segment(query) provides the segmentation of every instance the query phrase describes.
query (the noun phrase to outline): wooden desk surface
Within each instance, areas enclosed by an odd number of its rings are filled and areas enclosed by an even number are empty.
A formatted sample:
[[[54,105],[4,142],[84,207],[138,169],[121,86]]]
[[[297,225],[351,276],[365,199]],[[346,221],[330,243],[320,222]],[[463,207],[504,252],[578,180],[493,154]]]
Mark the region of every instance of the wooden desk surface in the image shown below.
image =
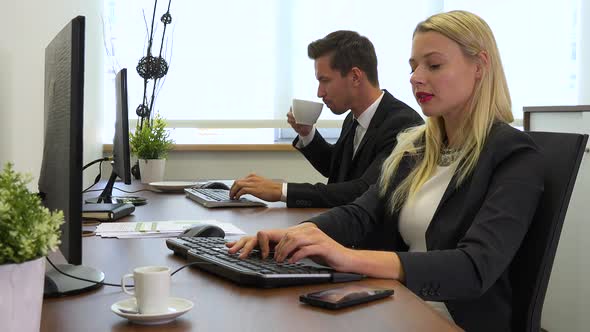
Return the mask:
[[[394,297],[337,311],[330,311],[298,303],[298,295],[337,286],[333,284],[310,285],[267,290],[242,287],[194,268],[186,268],[172,276],[171,295],[189,299],[195,304],[194,308],[173,322],[164,325],[154,326],[135,325],[111,312],[110,305],[127,297],[120,288],[104,286],[97,290],[85,294],[55,299],[45,299],[43,303],[41,331],[277,331],[459,331],[458,327],[450,323],[396,280],[367,279],[356,283],[391,288],[395,290]],[[150,220],[210,219],[233,223],[248,233],[254,234],[258,229],[291,226],[323,210],[319,209],[286,209],[284,203],[272,203],[269,208],[223,209],[206,209],[187,199],[181,194],[160,194],[141,192],[141,196],[149,198],[149,204],[137,208],[133,216],[125,219],[131,221]],[[145,265],[168,265],[173,270],[183,265],[186,261],[175,256],[167,249],[164,239],[142,239],[124,240],[89,237],[83,240],[83,264],[105,271],[107,282],[118,283],[123,274],[131,272],[134,267]]]

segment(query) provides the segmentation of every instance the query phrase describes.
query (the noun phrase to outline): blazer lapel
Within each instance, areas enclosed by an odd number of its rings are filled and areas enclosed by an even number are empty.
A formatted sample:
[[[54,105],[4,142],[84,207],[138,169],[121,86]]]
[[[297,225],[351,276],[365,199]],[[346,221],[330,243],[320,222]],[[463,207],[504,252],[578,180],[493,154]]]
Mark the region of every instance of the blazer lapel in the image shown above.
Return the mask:
[[[452,178],[447,187],[438,205],[434,215],[435,215],[437,214],[440,208],[456,191],[456,184],[458,179],[458,175],[459,174],[455,173]]]
[[[349,113],[349,114],[346,118],[343,124],[343,128],[342,132],[340,136],[340,140],[344,143],[346,141],[347,137],[350,133],[353,123],[352,119],[353,119],[352,113]]]
[[[363,137],[358,147],[353,159],[353,162],[357,160],[357,159],[364,147],[369,141],[372,145],[374,142],[374,138],[379,127],[385,119],[388,111],[386,110],[384,105],[390,103],[390,100],[392,97],[387,90],[384,90],[384,94],[382,99],[376,110]]]
[[[373,143],[374,141],[374,137],[376,133],[377,128],[373,128],[370,126],[374,123],[373,122],[372,120],[371,123],[358,147],[356,152],[354,155],[353,162],[357,160],[361,154],[363,147],[369,142]]]
[[[343,163],[343,156],[345,153],[347,138],[349,132],[352,125],[352,113],[348,114],[343,123],[341,134],[337,142],[334,147],[334,151],[332,155],[331,166],[332,171],[331,176],[328,180],[328,183],[330,183],[342,181],[343,178],[347,173],[350,162]]]

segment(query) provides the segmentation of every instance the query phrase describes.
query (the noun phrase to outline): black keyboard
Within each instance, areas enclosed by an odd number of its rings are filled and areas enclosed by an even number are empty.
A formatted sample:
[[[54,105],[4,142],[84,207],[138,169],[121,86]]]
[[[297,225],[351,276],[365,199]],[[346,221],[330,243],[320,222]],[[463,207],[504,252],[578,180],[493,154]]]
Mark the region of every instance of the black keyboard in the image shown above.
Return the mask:
[[[299,262],[292,264],[285,262],[279,263],[270,258],[262,259],[258,250],[254,250],[247,259],[239,259],[236,254],[228,254],[224,238],[187,238],[168,239],[166,242],[168,247],[178,255],[185,257],[190,262],[198,262],[203,264],[194,264],[200,269],[210,272],[244,286],[252,286],[262,288],[269,288],[329,282],[340,282],[358,280],[362,279],[362,275],[337,272],[330,268],[318,266],[311,263]]]

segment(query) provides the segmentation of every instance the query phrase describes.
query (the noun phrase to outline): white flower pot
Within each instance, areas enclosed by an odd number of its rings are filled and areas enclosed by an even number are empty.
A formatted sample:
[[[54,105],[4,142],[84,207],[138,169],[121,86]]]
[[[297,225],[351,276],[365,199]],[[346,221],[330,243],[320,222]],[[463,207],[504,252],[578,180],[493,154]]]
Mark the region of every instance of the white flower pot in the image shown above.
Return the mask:
[[[141,183],[148,184],[152,182],[159,182],[164,180],[165,162],[167,161],[164,159],[139,159],[140,172],[141,176]]]
[[[41,315],[44,284],[45,262],[45,256],[38,259],[29,261],[19,264],[8,264],[0,265],[0,320],[1,330],[7,332],[17,332],[39,331]]]

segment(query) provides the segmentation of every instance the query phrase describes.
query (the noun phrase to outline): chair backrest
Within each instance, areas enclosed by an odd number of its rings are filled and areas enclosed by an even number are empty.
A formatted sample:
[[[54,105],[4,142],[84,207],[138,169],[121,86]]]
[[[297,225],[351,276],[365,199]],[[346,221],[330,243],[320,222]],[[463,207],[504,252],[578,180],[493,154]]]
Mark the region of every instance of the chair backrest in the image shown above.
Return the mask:
[[[583,157],[589,135],[540,132],[527,132],[542,150],[546,161],[546,175],[543,194],[531,225],[511,265],[510,277],[513,290],[513,308],[512,331],[529,331],[539,332],[542,309],[550,275],[564,220],[578,171]]]

